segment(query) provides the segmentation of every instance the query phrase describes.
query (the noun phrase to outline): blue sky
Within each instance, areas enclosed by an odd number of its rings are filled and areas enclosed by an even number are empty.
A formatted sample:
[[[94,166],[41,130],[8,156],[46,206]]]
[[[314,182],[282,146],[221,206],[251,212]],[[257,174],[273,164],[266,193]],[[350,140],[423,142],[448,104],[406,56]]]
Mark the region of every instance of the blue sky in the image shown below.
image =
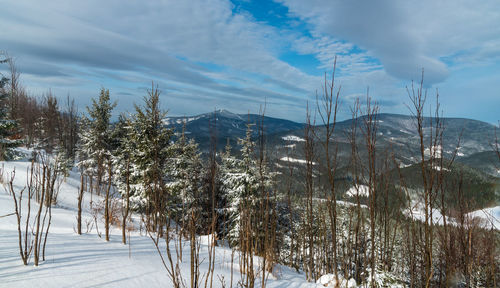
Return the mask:
[[[0,1],[0,48],[15,58],[24,85],[31,94],[40,95],[50,90],[63,99],[69,94],[83,108],[104,87],[110,89],[111,95],[118,103],[116,112],[132,111],[133,103],[140,103],[153,80],[162,90],[162,105],[172,115],[192,115],[224,108],[237,113],[257,113],[260,106],[266,104],[267,115],[304,122],[306,102],[314,104],[316,91],[321,91],[325,73],[331,73],[334,57],[337,56],[336,84],[341,88],[341,119],[349,118],[349,107],[358,96],[364,99],[368,87],[372,98],[378,102],[382,112],[408,114],[406,87],[413,80],[420,80],[421,68],[431,101],[438,90],[445,116],[473,118],[496,124],[500,117],[500,2],[496,0],[475,1],[453,0],[389,1],[351,0],[286,0],[264,1],[229,0],[149,1],[129,0],[89,1],[55,0],[42,3],[35,0]]]

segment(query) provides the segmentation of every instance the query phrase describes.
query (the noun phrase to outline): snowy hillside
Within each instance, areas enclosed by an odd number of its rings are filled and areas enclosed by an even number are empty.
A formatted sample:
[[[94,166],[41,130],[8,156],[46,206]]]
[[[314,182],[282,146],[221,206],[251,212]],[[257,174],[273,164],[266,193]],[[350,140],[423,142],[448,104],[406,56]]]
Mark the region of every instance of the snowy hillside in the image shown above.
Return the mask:
[[[170,280],[151,239],[138,229],[130,233],[130,245],[121,244],[121,230],[115,226],[111,232],[110,243],[98,237],[95,227],[90,231],[80,236],[75,233],[77,196],[79,181],[76,173],[72,173],[61,185],[57,205],[52,211],[52,225],[48,236],[46,252],[47,258],[40,266],[34,267],[31,258],[29,266],[24,266],[19,256],[16,219],[14,215],[0,218],[0,287],[171,287]],[[316,284],[306,282],[304,275],[289,268],[280,266],[275,268],[273,274],[268,275],[267,287],[316,287]],[[230,287],[231,275],[231,248],[216,247],[214,287]],[[17,162],[3,162],[4,179],[15,169],[14,187],[19,190],[24,187],[30,162],[21,161]],[[4,188],[0,192],[0,216],[15,212],[12,198]],[[183,241],[182,247],[184,258],[180,267],[185,281],[189,282],[189,242]],[[200,254],[201,262],[200,275],[206,274],[208,254],[207,237],[202,237]],[[235,253],[233,261],[233,288],[240,279],[238,254]],[[85,195],[84,223],[93,223],[92,216],[89,210],[89,196]],[[31,205],[32,214],[37,209],[37,205]],[[256,270],[259,264],[259,258],[255,256]],[[135,226],[138,227],[139,220],[135,216]],[[99,198],[92,199],[97,203]]]

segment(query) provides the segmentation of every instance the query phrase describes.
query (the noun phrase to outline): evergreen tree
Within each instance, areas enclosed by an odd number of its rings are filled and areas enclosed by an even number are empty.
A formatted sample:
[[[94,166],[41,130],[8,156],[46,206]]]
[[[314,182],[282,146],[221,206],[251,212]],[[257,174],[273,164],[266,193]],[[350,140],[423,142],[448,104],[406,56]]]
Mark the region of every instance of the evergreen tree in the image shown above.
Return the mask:
[[[9,112],[8,101],[13,91],[12,87],[9,87],[9,78],[3,76],[5,75],[0,74],[0,160],[9,159],[14,156],[12,149],[20,145],[21,141],[12,138],[18,133],[18,124],[16,120],[10,118]],[[10,64],[8,57],[7,59],[0,59],[0,64]]]
[[[113,175],[113,182],[117,190],[122,197],[122,243],[126,245],[126,236],[125,234],[130,210],[138,209],[139,205],[132,200],[134,200],[131,196],[135,194],[137,184],[137,172],[134,173],[134,164],[132,161],[132,156],[135,150],[135,144],[132,140],[132,132],[130,120],[123,115],[120,115],[118,121],[114,127],[111,138]]]
[[[162,220],[169,200],[169,196],[165,187],[166,175],[169,174],[167,163],[169,156],[169,151],[170,139],[172,131],[164,126],[162,120],[167,114],[161,110],[159,104],[159,99],[160,91],[154,87],[148,91],[148,96],[144,98],[144,106],[142,107],[135,105],[136,113],[132,116],[131,134],[131,139],[135,146],[135,150],[132,157],[139,184],[133,198],[141,201],[141,208],[145,211],[151,222],[149,225],[155,225],[151,228],[155,229],[163,226]]]
[[[232,155],[231,154],[231,147],[228,141],[224,153],[221,154],[220,177],[220,185],[224,204],[223,213],[224,215],[220,218],[224,220],[222,232],[231,239],[229,240],[234,243],[239,234],[239,206],[241,190],[243,189],[243,175],[241,172],[241,160]]]
[[[77,145],[77,155],[78,161],[77,166],[80,168],[81,172],[90,177],[94,175],[94,171],[97,164],[94,157],[89,156],[95,154],[93,150],[93,145],[91,144],[95,141],[92,138],[90,120],[86,117],[82,117],[80,124],[81,128],[80,132],[79,141]]]
[[[98,100],[92,99],[92,107],[87,107],[88,117],[82,117],[82,130],[80,136],[81,140],[80,147],[80,155],[86,157],[81,157],[79,165],[86,167],[89,173],[97,177],[97,188],[99,192],[106,170],[106,166],[111,155],[111,128],[110,121],[112,109],[116,106],[116,103],[111,103],[109,94],[109,90],[102,88]]]
[[[169,147],[169,153],[170,157],[168,161],[168,165],[170,170],[167,186],[169,193],[176,202],[172,207],[177,216],[176,219],[181,223],[185,224],[188,218],[195,214],[199,216],[201,213],[201,206],[203,201],[201,193],[201,168],[202,170],[201,154],[198,148],[198,144],[192,139],[187,140],[183,131],[179,138]]]
[[[130,121],[124,116],[120,114],[118,121],[113,129],[111,140],[112,161],[113,167],[113,180],[116,188],[123,198],[125,198],[127,193],[127,178],[129,184],[134,183],[131,181],[133,169],[133,164],[131,161],[132,155],[134,151],[134,144],[131,139]]]
[[[231,155],[231,148],[228,143],[222,157],[221,171],[220,173],[222,190],[225,196],[226,206],[225,211],[227,220],[225,225],[229,240],[232,245],[236,245],[239,239],[242,227],[242,223],[244,217],[255,219],[254,215],[258,214],[259,201],[264,199],[258,195],[262,189],[269,189],[272,184],[272,174],[264,170],[261,177],[258,170],[258,166],[254,156],[255,143],[251,138],[252,133],[251,124],[247,124],[246,138],[237,140],[241,146],[241,160]],[[257,225],[259,223],[252,223]]]
[[[81,133],[80,158],[79,165],[83,180],[83,173],[87,174],[90,179],[91,192],[92,188],[93,177],[96,176],[96,193],[102,194],[104,177],[106,176],[107,184],[105,189],[104,204],[105,238],[109,242],[109,232],[111,219],[110,202],[112,178],[111,155],[111,127],[110,123],[111,113],[116,104],[110,102],[109,90],[102,88],[98,100],[92,99],[92,107],[87,107],[88,117],[83,117],[82,123],[84,128]]]

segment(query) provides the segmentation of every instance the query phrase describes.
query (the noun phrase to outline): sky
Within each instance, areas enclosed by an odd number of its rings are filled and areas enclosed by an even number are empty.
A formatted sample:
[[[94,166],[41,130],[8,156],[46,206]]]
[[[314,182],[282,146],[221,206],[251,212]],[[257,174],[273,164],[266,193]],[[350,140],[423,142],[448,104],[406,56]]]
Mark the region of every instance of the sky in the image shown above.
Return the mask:
[[[500,0],[442,0],[399,1],[381,0],[276,0],[272,1],[224,0],[106,0],[75,1],[71,0],[0,0],[0,49],[13,58],[21,75],[22,83],[31,95],[42,95],[50,91],[61,99],[72,96],[83,112],[92,97],[97,97],[102,86],[110,90],[111,98],[117,102],[116,114],[133,110],[133,103],[140,104],[154,82],[161,91],[161,105],[172,116],[192,115],[223,109],[238,113],[257,113],[264,104],[267,115],[301,122],[305,121],[307,103],[311,107],[316,106],[316,95],[321,95],[326,76],[330,80],[335,56],[337,60],[335,84],[340,90],[341,107],[339,119],[350,118],[350,109],[356,98],[366,99],[367,91],[372,100],[378,103],[381,112],[409,114],[407,87],[420,80],[423,69],[425,86],[428,92],[429,115],[438,93],[444,116],[471,118],[493,123],[500,119]]]

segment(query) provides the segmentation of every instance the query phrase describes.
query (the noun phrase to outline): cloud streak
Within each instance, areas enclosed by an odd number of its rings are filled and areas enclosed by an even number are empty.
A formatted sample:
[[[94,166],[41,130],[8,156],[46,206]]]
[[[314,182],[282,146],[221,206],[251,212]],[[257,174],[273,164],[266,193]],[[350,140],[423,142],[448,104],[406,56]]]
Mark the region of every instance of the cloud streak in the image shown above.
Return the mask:
[[[168,108],[175,114],[193,114],[205,112],[217,106],[242,113],[267,102],[269,113],[302,122],[306,101],[315,102],[315,91],[321,89],[324,72],[332,70],[333,58],[337,57],[337,79],[342,86],[347,105],[354,95],[364,95],[368,86],[374,98],[391,112],[404,112],[404,84],[413,79],[419,79],[423,67],[427,85],[442,84],[449,88],[456,72],[486,66],[498,69],[500,57],[500,2],[493,0],[477,2],[462,0],[423,1],[313,0],[275,0],[269,7],[276,10],[266,12],[252,10],[263,5],[234,5],[230,0],[150,1],[128,0],[88,1],[56,0],[41,3],[36,0],[0,1],[0,28],[0,48],[15,56],[26,85],[36,94],[50,89],[64,98],[69,91],[81,106],[89,104],[89,96],[95,96],[101,86],[109,88],[119,101],[119,109],[131,110],[132,102],[139,102],[152,81],[157,82],[164,91]]]
[[[443,56],[460,62],[457,56],[463,52],[478,50],[485,55],[489,53],[498,56],[500,46],[492,44],[500,37],[499,25],[500,21],[500,1],[482,1],[478,3],[474,1],[433,1],[429,0],[417,1],[399,1],[383,0],[379,1],[359,0],[350,1],[334,0],[313,0],[309,1],[291,0],[281,0],[280,2],[288,7],[291,14],[309,23],[317,34],[330,36],[335,39],[344,40],[365,50],[380,61],[387,73],[395,77],[406,80],[417,79],[421,68],[425,69],[427,84],[443,82],[449,76],[449,66],[442,60]]]
[[[114,71],[123,77],[140,72],[147,78],[167,81],[176,85],[198,87],[225,94],[229,99],[232,94],[235,101],[242,99],[261,102],[266,96],[271,99],[297,99],[306,91],[311,91],[317,79],[282,61],[273,52],[275,42],[271,39],[278,38],[279,34],[274,28],[252,22],[249,16],[242,14],[233,14],[231,2],[218,0],[144,2],[140,1],[50,1],[42,6],[36,1],[21,1],[7,5],[0,22],[0,26],[13,28],[1,31],[0,38],[5,49],[18,56],[22,70],[37,76],[69,76],[77,70],[84,74],[102,75],[105,83],[106,74],[101,71]],[[216,64],[224,70],[218,73],[227,75],[232,72],[243,73],[252,79],[264,77],[266,90],[256,81],[245,81],[231,80],[239,87],[229,87],[210,75],[203,63]],[[282,96],[285,91],[293,95],[289,97]]]

